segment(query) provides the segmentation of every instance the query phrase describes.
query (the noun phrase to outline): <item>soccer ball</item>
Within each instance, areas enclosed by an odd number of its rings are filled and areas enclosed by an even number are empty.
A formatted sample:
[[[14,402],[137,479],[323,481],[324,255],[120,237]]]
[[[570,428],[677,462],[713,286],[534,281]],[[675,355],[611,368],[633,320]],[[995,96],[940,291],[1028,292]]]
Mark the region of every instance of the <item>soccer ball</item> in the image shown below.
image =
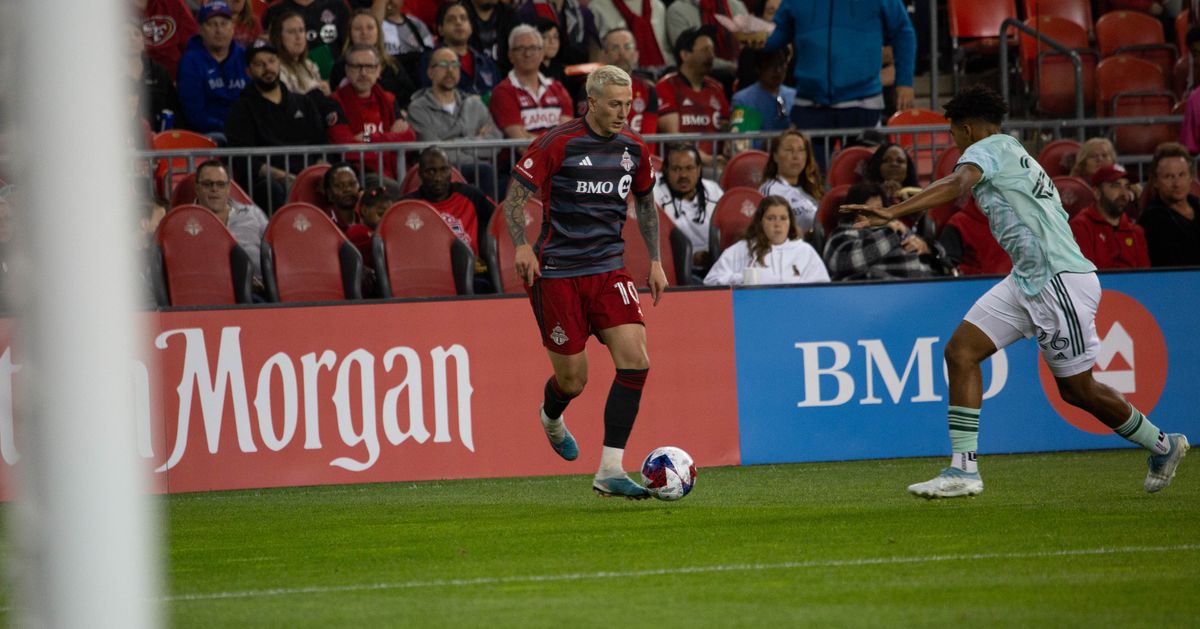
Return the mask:
[[[669,501],[680,500],[692,490],[696,476],[696,469],[692,457],[680,448],[669,446],[656,448],[646,458],[642,467],[642,475],[647,489],[658,499]]]

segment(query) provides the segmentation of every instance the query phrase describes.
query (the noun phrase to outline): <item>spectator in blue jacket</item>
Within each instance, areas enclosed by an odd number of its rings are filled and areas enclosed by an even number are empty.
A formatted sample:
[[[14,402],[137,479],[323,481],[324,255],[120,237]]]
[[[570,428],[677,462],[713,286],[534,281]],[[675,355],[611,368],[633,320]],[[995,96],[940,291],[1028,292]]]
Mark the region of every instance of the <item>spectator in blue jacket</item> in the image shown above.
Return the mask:
[[[231,106],[239,97],[248,80],[245,50],[233,40],[234,28],[230,7],[223,0],[215,0],[199,9],[200,34],[192,37],[180,62],[177,83],[187,128],[209,135],[220,144],[226,143],[223,133],[225,119]]]
[[[901,110],[913,107],[913,81],[916,41],[914,31],[903,0],[857,0],[853,2],[830,0],[783,0],[774,16],[776,28],[765,44],[765,50],[772,51],[791,43],[794,47],[796,96],[790,119],[799,129],[852,128],[876,127],[884,107],[883,87],[880,78],[883,45],[893,46],[895,59],[896,109]],[[813,138],[817,161],[824,167],[827,157],[823,139]]]

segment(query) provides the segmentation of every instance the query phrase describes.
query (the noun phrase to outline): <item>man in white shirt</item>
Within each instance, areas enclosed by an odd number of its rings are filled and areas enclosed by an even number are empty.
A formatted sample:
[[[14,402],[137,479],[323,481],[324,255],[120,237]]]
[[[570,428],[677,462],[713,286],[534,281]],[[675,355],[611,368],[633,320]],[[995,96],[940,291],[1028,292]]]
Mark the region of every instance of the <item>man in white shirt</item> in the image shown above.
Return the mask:
[[[668,145],[663,169],[664,173],[658,180],[654,189],[655,200],[677,227],[687,236],[693,247],[693,269],[699,278],[703,278],[713,262],[708,242],[711,219],[723,192],[717,182],[701,177],[701,158],[694,144],[674,143]]]
[[[198,166],[196,172],[196,203],[212,211],[216,216],[229,230],[238,244],[249,255],[253,268],[255,284],[261,284],[262,278],[260,249],[263,236],[267,227],[268,221],[266,214],[257,206],[236,201],[230,197],[231,179],[223,163],[216,160],[208,160]]]

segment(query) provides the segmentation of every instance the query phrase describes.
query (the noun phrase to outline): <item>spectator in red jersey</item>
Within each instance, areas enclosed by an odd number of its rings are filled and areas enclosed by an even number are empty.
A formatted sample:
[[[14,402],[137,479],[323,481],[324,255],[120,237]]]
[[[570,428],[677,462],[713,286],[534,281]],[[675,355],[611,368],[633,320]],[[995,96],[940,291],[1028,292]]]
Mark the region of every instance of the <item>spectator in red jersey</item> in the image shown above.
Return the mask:
[[[333,97],[341,109],[334,124],[327,131],[331,144],[412,142],[416,139],[415,133],[409,126],[396,102],[395,97],[377,84],[382,63],[375,47],[356,43],[346,55],[347,83],[334,91]],[[383,185],[398,191],[396,156],[394,150],[383,153],[364,153],[361,157],[368,174],[368,185],[375,185],[371,177],[384,177]]]
[[[976,203],[972,195],[968,195],[965,205],[949,218],[939,237],[939,241],[945,250],[948,263],[954,266],[960,275],[1000,275],[1009,273],[1012,268],[1011,259],[995,239],[989,227],[988,220]]]
[[[420,152],[418,169],[422,184],[418,190],[405,196],[406,199],[418,199],[428,202],[436,209],[453,232],[463,243],[470,246],[476,258],[476,294],[494,292],[487,280],[487,268],[481,257],[480,244],[486,237],[488,223],[495,209],[495,204],[480,188],[464,183],[451,181],[451,167],[443,150],[437,147],[429,147]]]
[[[616,29],[630,29],[639,45],[642,67],[654,73],[658,73],[676,61],[672,53],[672,41],[668,36],[666,30],[666,5],[660,0],[592,0],[587,4],[594,17],[598,32],[604,34]]]
[[[363,295],[376,295],[378,290],[373,257],[373,236],[383,216],[396,200],[388,190],[380,185],[364,190],[359,201],[358,216],[362,223],[349,225],[346,231],[346,237],[359,251],[364,263],[364,275],[361,287]]]
[[[658,131],[662,133],[712,133],[721,131],[728,126],[730,107],[720,83],[708,76],[713,68],[715,29],[708,26],[686,30],[676,41],[675,51],[679,64],[679,70],[663,77],[656,86],[660,104]],[[704,142],[699,145],[705,166],[710,165],[717,154],[717,148],[714,142]]]
[[[546,77],[539,72],[544,55],[544,40],[535,27],[523,24],[513,29],[509,36],[509,56],[514,68],[506,78],[497,85],[490,98],[489,109],[496,124],[508,138],[532,139],[537,137],[547,130],[572,119],[573,103],[562,84]]]
[[[451,48],[458,56],[460,64],[460,82],[458,87],[465,92],[482,96],[492,90],[501,78],[496,62],[490,57],[471,47],[469,43],[472,32],[472,26],[466,9],[462,2],[455,0],[441,5],[437,12],[437,29],[439,37],[439,45]],[[422,56],[420,67],[427,67],[429,52]],[[424,81],[423,86],[429,86]]]
[[[609,31],[602,40],[600,54],[600,62],[620,68],[630,75],[632,80],[633,102],[627,123],[634,132],[640,135],[657,133],[658,125],[659,103],[655,84],[638,68],[639,54],[638,45],[629,29],[621,28]],[[576,96],[576,116],[583,116],[587,109],[587,94],[582,86]]]
[[[346,82],[346,64],[345,55],[353,45],[365,45],[374,47],[381,63],[378,85],[395,97],[397,105],[401,110],[406,110],[413,93],[417,86],[404,67],[400,65],[396,59],[386,53],[379,21],[370,11],[360,10],[354,13],[350,21],[350,33],[340,59],[334,64],[330,77],[330,84],[336,89]]]
[[[1082,253],[1100,269],[1123,268],[1145,268],[1150,266],[1150,262],[1144,230],[1125,215],[1125,210],[1134,199],[1130,184],[1130,177],[1121,165],[1104,165],[1092,176],[1091,182],[1097,201],[1096,205],[1084,209],[1070,221],[1070,227]]]
[[[148,56],[163,66],[174,80],[177,75],[179,62],[191,37],[200,31],[197,21],[182,0],[133,0],[133,5],[140,11],[142,32]]]

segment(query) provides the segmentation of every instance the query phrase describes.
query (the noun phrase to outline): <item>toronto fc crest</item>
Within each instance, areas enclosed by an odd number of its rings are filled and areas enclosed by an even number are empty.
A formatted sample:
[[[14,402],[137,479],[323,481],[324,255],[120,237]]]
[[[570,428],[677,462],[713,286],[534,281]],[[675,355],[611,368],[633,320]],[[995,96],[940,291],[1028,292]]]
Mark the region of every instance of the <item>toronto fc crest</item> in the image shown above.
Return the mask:
[[[625,149],[621,160],[620,165],[628,172],[632,170],[634,166],[634,164],[628,149]]]
[[[556,324],[549,336],[554,343],[561,346],[569,340],[560,324]]]

